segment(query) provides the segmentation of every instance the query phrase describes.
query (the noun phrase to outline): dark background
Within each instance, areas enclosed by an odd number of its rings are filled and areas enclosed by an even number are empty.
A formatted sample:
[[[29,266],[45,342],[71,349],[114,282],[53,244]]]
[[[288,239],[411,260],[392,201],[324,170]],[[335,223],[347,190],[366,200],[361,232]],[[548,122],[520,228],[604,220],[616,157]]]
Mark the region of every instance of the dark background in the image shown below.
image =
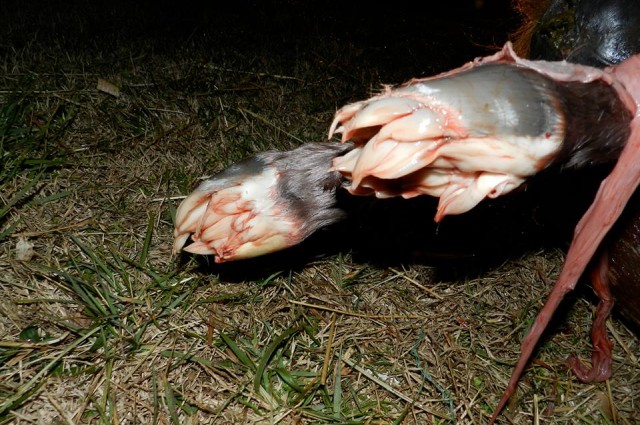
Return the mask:
[[[365,56],[383,70],[404,68],[403,75],[417,76],[423,73],[430,73],[432,68],[446,69],[503,44],[508,34],[518,27],[520,19],[507,0],[484,1],[460,0],[387,3],[377,6],[370,2],[319,1],[313,2],[286,0],[255,1],[243,0],[226,2],[180,1],[139,2],[117,1],[32,1],[6,0],[0,3],[0,53],[5,54],[7,49],[63,43],[67,48],[93,49],[108,51],[124,43],[153,43],[153,49],[162,50],[210,47],[214,48],[221,42],[254,56],[269,55],[276,50],[294,52],[306,40],[334,37],[350,48],[361,48]]]

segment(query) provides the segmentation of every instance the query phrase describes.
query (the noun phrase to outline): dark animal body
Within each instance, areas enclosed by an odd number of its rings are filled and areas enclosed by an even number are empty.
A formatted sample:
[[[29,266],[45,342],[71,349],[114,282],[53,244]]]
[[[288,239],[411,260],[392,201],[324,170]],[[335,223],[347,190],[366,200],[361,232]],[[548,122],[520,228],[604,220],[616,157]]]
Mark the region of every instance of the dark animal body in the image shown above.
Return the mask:
[[[605,248],[609,256],[608,267],[611,292],[615,300],[615,306],[626,322],[640,335],[640,194],[636,192],[631,200],[627,205],[623,214],[618,221],[605,243]]]
[[[531,39],[529,57],[533,59],[556,60],[563,60],[596,67],[601,67],[618,64],[640,51],[640,27],[639,23],[640,9],[640,2],[633,0],[579,0],[575,1],[559,0],[552,0],[542,16],[538,17],[536,27]]]

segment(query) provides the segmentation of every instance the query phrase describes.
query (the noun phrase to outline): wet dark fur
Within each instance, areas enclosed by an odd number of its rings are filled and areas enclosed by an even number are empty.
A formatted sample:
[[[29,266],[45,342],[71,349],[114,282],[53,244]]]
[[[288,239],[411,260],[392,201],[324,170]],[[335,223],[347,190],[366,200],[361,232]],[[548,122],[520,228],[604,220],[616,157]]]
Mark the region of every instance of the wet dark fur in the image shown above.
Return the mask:
[[[337,198],[336,191],[343,185],[344,179],[337,171],[328,172],[335,157],[343,155],[351,149],[352,145],[333,142],[324,143],[309,143],[287,152],[269,152],[259,155],[260,159],[273,164],[281,173],[277,188],[279,197],[286,200],[286,205],[297,218],[302,225],[300,229],[305,238],[320,228],[337,222],[343,219],[345,215],[342,209],[336,207]]]
[[[560,151],[552,163],[562,169],[584,168],[602,164],[612,163],[616,161],[630,134],[630,123],[632,115],[622,102],[612,87],[602,82],[597,81],[588,84],[577,82],[556,82],[557,98],[565,114],[566,128],[566,134]]]

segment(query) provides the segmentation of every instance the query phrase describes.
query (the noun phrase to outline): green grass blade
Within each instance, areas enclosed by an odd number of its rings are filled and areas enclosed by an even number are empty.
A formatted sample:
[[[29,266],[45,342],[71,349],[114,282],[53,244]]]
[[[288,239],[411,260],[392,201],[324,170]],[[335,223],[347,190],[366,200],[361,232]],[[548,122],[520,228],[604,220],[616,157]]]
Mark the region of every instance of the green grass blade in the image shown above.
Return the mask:
[[[169,382],[165,380],[164,383],[164,393],[166,405],[170,415],[171,421],[174,425],[180,425],[181,423],[178,414],[178,409],[176,399],[172,388]]]
[[[159,401],[158,386],[158,381],[157,376],[155,370],[152,370],[152,407],[153,405],[152,413],[152,417],[151,424],[156,425],[158,421],[160,409]]]
[[[292,336],[297,333],[300,332],[301,328],[300,326],[296,326],[288,329],[281,334],[273,340],[271,344],[265,349],[261,358],[254,380],[254,390],[257,394],[259,391],[265,370],[270,360],[275,352],[280,346],[283,343]]]
[[[243,350],[241,350],[237,344],[223,332],[220,333],[221,338],[225,344],[229,347],[233,353],[245,366],[249,367],[250,370],[255,371],[256,367],[255,363],[249,358]]]
[[[13,206],[27,197],[29,192],[40,180],[44,174],[43,170],[30,179],[29,183],[22,187],[0,210],[0,218],[1,220]]]
[[[333,411],[335,418],[339,420],[341,418],[342,394],[342,390],[341,383],[342,379],[341,375],[342,359],[342,353],[340,353],[338,360],[335,365],[334,381],[333,392]]]
[[[152,214],[150,214],[149,217],[146,231],[143,246],[140,254],[139,261],[142,266],[146,264],[151,242],[154,226],[155,220],[155,216]]]
[[[40,198],[34,201],[35,204],[41,206],[51,202],[58,201],[74,194],[77,193],[77,190],[65,190],[67,191],[58,192],[48,196]]]
[[[411,405],[409,404],[393,422],[392,424],[394,425],[398,425],[402,424],[402,423],[408,414],[411,410]]]
[[[280,378],[290,387],[297,393],[302,393],[303,387],[293,376],[289,371],[283,368],[277,368],[275,371]]]
[[[55,367],[62,358],[71,352],[77,347],[94,334],[101,329],[98,325],[79,338],[71,343],[63,350],[62,350],[53,358],[37,373],[27,382],[19,387],[15,393],[7,398],[0,406],[0,416],[4,415],[7,411],[17,408],[17,402],[28,392],[46,375]]]

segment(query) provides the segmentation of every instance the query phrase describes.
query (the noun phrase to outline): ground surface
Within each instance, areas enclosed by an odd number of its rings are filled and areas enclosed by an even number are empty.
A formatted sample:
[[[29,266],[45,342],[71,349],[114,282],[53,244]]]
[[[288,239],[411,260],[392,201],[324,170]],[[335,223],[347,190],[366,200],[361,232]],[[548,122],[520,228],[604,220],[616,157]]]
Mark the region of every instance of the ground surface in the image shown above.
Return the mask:
[[[199,180],[255,152],[324,140],[334,112],[345,103],[367,97],[385,83],[396,83],[455,67],[502,44],[518,21],[506,8],[467,2],[372,12],[359,5],[305,6],[293,1],[272,1],[271,7],[246,1],[220,7],[186,2],[134,6],[88,2],[30,3],[7,1],[0,8],[0,423],[217,423],[433,423],[484,424],[501,395],[519,353],[519,344],[560,269],[564,245],[525,250],[502,235],[499,243],[509,255],[489,264],[454,261],[440,267],[405,248],[406,219],[383,205],[388,222],[349,222],[350,229],[327,230],[297,250],[254,261],[219,267],[205,259],[171,255],[173,215],[180,198],[192,190]],[[594,305],[587,284],[566,304],[536,354],[500,423],[640,423],[640,340],[615,318],[608,325],[615,341],[613,379],[598,385],[581,384],[565,370],[564,358],[574,352],[588,359],[588,333]],[[367,239],[378,225],[387,238]],[[404,231],[393,229],[393,220],[405,222]],[[479,223],[478,228],[500,227],[500,223]]]

